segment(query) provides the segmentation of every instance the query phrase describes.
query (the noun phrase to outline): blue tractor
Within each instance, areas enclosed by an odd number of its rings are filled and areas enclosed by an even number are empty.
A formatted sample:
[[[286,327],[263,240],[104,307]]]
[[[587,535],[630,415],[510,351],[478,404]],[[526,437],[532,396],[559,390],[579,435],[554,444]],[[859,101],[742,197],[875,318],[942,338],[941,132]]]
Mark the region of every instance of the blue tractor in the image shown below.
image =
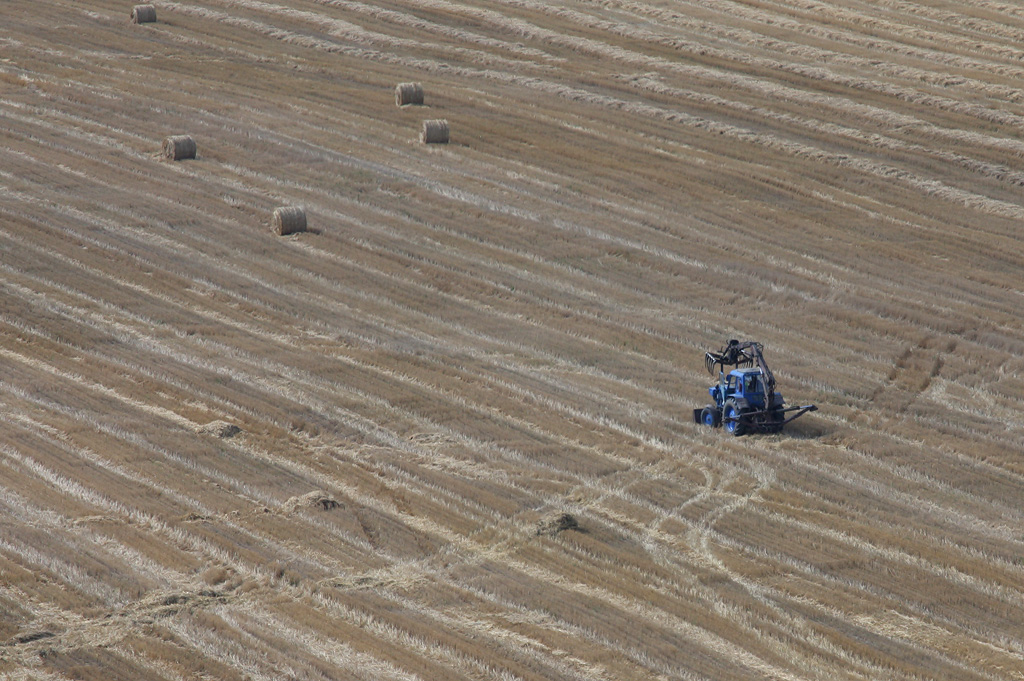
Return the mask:
[[[775,379],[763,357],[761,343],[731,340],[720,353],[706,352],[705,365],[712,376],[718,367],[719,383],[708,388],[713,404],[693,410],[694,422],[711,427],[723,426],[727,432],[737,436],[749,433],[777,433],[782,431],[784,426],[805,413],[818,410],[815,405],[787,407],[781,394],[775,392]],[[724,370],[727,365],[737,367],[726,374]]]

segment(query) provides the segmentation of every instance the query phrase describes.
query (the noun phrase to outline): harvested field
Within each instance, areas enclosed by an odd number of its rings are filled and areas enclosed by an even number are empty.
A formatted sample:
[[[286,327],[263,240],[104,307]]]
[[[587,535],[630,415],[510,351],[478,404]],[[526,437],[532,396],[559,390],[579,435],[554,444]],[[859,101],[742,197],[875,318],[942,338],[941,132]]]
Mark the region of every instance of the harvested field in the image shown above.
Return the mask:
[[[924,679],[987,680],[1024,678],[1024,411],[1023,250],[1024,10],[1009,2],[728,1],[158,0],[155,23],[129,23],[130,4],[111,0],[4,0],[0,12],[0,679],[299,679]],[[703,354],[731,337],[761,341],[789,402],[820,405],[779,435],[734,438],[690,423],[690,410],[707,402]],[[281,240],[266,220],[281,205],[304,206],[315,228]],[[164,162],[160,142],[173,131],[189,131],[202,153],[185,163]],[[448,120],[456,133],[448,145],[419,143],[423,119]],[[422,82],[427,106],[395,107],[395,83]]]

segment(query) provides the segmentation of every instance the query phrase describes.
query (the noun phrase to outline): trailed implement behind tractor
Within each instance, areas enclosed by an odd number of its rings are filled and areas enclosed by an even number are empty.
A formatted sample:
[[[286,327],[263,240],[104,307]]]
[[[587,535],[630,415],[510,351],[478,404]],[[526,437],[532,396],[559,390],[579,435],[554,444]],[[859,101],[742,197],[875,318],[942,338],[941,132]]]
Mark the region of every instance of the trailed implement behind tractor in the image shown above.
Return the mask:
[[[720,353],[706,352],[705,365],[713,376],[718,367],[719,383],[708,388],[713,404],[693,410],[694,422],[712,427],[723,426],[727,432],[737,436],[749,433],[777,433],[782,431],[785,425],[806,413],[818,410],[815,405],[786,407],[782,395],[775,391],[775,378],[764,359],[760,342],[730,340]],[[736,367],[727,374],[723,370],[729,366]]]

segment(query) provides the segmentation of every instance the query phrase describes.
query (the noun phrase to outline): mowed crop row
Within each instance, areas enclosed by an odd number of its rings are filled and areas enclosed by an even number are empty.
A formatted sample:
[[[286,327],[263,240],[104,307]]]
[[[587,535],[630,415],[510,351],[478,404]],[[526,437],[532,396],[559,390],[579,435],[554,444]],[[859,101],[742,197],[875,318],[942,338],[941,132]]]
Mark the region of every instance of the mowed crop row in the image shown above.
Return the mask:
[[[11,0],[0,7],[0,132],[4,158],[0,176],[0,675],[18,679],[244,679],[1011,678],[1024,673],[1022,453],[1021,215],[1021,11],[1003,3],[640,2],[213,0],[155,2],[157,23],[130,26],[123,3]],[[821,406],[779,435],[733,438],[688,422],[706,399],[702,354],[734,336],[762,341],[788,401]],[[304,206],[311,231],[282,239],[269,231],[270,212],[279,205]],[[185,132],[197,140],[198,158],[171,163],[159,154],[164,137]],[[419,144],[422,120],[449,120],[449,145]],[[395,107],[394,86],[422,81],[426,106]]]

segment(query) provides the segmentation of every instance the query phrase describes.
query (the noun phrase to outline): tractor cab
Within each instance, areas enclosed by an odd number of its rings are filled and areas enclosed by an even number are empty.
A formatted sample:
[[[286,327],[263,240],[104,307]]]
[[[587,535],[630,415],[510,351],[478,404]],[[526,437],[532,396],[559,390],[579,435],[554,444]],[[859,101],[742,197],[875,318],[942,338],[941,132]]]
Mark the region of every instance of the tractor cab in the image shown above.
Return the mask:
[[[731,399],[742,403],[749,408],[766,409],[766,393],[762,373],[759,368],[744,368],[733,370],[726,375],[720,374],[720,383],[709,387],[709,393],[716,405],[721,406]],[[782,405],[781,395],[775,394],[775,405]]]
[[[765,408],[765,390],[760,368],[746,368],[731,371],[726,378],[725,400],[731,399],[744,399],[749,407]],[[776,394],[776,398],[781,402],[781,395]]]

